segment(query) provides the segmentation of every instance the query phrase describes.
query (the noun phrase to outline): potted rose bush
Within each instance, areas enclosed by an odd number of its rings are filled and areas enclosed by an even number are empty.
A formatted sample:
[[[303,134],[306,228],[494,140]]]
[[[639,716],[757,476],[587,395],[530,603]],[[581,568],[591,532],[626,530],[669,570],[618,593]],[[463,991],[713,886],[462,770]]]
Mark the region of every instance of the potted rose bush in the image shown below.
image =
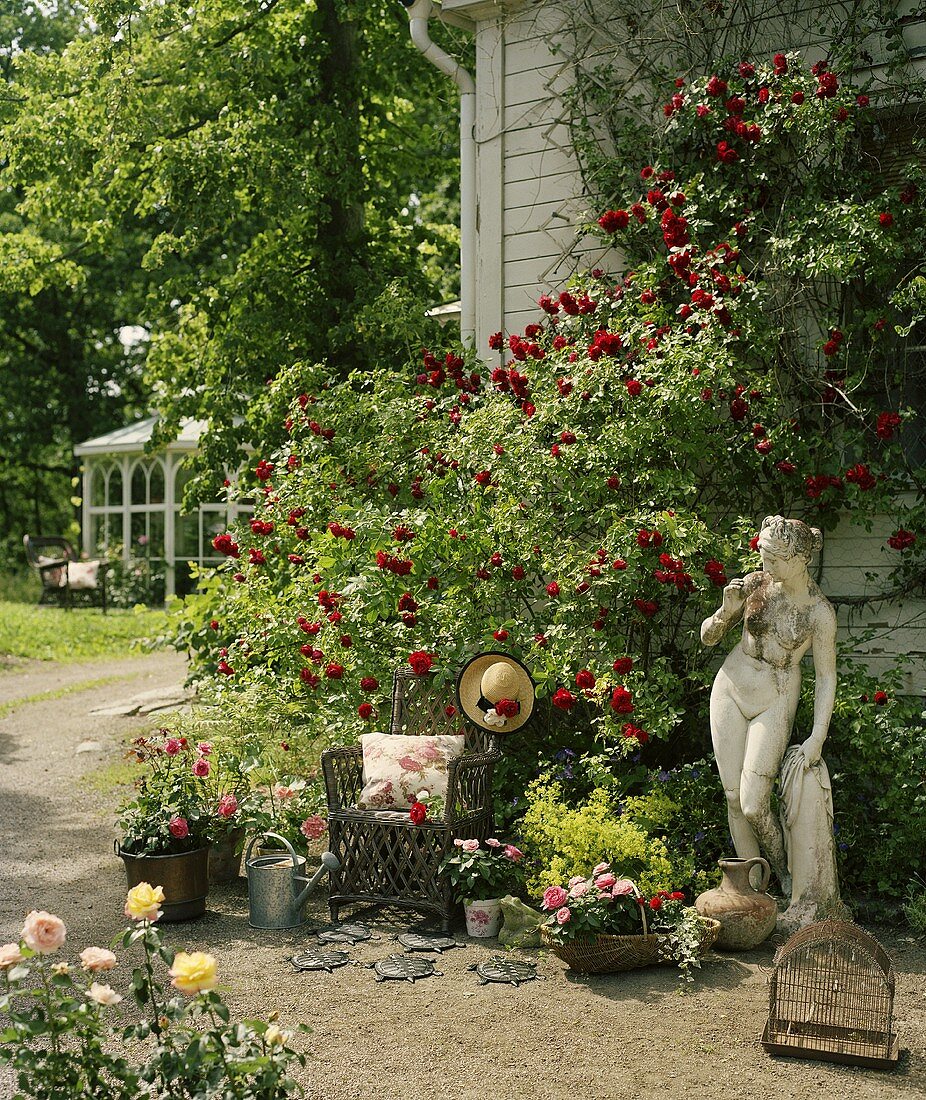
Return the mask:
[[[449,882],[458,899],[463,903],[467,932],[471,936],[485,938],[497,936],[501,921],[501,898],[516,889],[522,878],[520,864],[523,854],[517,847],[491,837],[483,841],[476,839],[454,839],[455,851],[446,857],[440,867],[440,872]]]
[[[129,886],[148,880],[164,887],[167,899],[163,913],[166,920],[183,920],[203,915],[209,884],[209,857],[211,842],[225,837],[238,826],[242,802],[246,799],[247,783],[233,759],[226,765],[208,741],[194,744],[185,736],[173,736],[170,730],[162,729],[155,735],[135,739],[129,755],[145,767],[132,797],[125,800],[120,807],[119,824],[122,838],[116,849],[125,865]]]

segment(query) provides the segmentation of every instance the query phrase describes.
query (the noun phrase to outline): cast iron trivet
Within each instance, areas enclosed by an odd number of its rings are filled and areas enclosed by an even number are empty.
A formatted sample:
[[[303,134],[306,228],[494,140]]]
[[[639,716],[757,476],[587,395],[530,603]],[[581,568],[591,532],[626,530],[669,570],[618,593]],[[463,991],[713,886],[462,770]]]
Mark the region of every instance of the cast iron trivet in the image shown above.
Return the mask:
[[[537,979],[536,968],[533,964],[515,962],[500,956],[493,956],[490,960],[469,966],[470,971],[475,971],[483,985],[491,982],[512,984],[516,986],[523,982]]]
[[[434,960],[400,955],[390,955],[385,959],[375,962],[372,967],[375,972],[377,981],[392,980],[405,980],[413,983],[417,980],[442,973],[434,969]]]
[[[457,941],[452,937],[436,934],[432,934],[409,931],[398,935],[396,939],[407,951],[435,951],[439,953],[455,947],[463,947],[467,945]]]
[[[330,926],[318,932],[318,940],[323,943],[344,943],[352,945],[372,939],[373,935],[370,929],[364,925],[357,923],[343,923]]]
[[[316,948],[310,948],[291,957],[292,964],[298,970],[324,970],[329,973],[335,968],[346,965],[351,959],[345,951],[329,950],[320,950]]]

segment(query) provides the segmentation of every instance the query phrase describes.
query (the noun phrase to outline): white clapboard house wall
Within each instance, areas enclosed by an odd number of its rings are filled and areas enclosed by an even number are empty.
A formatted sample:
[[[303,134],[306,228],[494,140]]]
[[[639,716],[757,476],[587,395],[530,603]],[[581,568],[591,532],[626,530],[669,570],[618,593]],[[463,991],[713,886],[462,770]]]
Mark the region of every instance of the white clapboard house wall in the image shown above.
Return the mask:
[[[596,238],[582,234],[581,227],[595,218],[572,142],[570,111],[563,98],[575,82],[574,59],[600,61],[603,57],[626,72],[634,59],[621,52],[621,30],[609,16],[609,0],[533,0],[442,0],[441,11],[448,20],[474,34],[476,49],[476,347],[485,354],[489,335],[497,331],[522,332],[526,324],[542,319],[536,302],[540,294],[558,292],[574,271],[599,266],[619,270],[621,261]],[[896,666],[898,653],[912,658],[903,676],[906,692],[926,694],[926,601],[920,593],[868,607],[839,606],[841,635],[856,642],[865,627],[875,628],[876,638],[856,647],[875,673]],[[847,518],[826,537],[819,577],[823,591],[836,601],[875,592],[893,554],[884,543],[890,531],[887,521],[866,532]],[[820,14],[830,3],[788,5],[780,1],[760,32],[769,53],[798,49],[811,63],[827,53]],[[926,23],[911,17],[907,30],[912,65],[926,49]],[[884,72],[885,42],[874,35],[868,44],[872,67],[862,78]],[[672,18],[678,6],[665,3],[641,3],[640,12],[656,10],[660,18]],[[916,10],[912,0],[899,0],[898,9]],[[733,14],[745,10],[740,4],[725,5]],[[908,349],[907,354],[926,355],[926,349]]]

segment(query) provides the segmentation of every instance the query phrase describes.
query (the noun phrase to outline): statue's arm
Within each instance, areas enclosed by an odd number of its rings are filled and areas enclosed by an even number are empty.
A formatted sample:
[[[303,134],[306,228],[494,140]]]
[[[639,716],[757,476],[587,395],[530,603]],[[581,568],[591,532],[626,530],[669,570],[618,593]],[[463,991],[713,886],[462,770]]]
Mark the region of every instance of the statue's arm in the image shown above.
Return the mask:
[[[702,643],[707,646],[713,646],[718,643],[730,627],[742,618],[747,590],[751,577],[734,579],[724,588],[721,607],[702,622],[700,634]]]
[[[823,745],[827,736],[834,706],[836,687],[836,618],[834,610],[827,600],[822,599],[816,613],[812,652],[813,656],[815,681],[814,690],[814,717],[812,732],[802,746],[806,767],[812,767],[820,761]]]

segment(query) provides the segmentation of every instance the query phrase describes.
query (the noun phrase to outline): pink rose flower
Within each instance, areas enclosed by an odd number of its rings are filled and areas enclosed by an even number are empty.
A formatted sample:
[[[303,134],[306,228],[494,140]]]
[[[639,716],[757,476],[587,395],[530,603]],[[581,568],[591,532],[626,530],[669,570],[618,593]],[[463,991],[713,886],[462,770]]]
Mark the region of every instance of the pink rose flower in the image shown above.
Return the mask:
[[[197,752],[202,756],[207,756],[212,754],[213,750],[212,744],[206,741],[197,743]]]
[[[593,869],[592,876],[598,876],[607,872],[611,870],[610,863],[604,862],[599,864]]]
[[[588,890],[588,884],[583,880],[571,887],[569,894],[570,898],[577,899],[586,894]]]
[[[480,842],[475,839],[467,839],[462,842],[461,846],[464,852],[469,853],[474,853],[480,848]]]
[[[33,911],[28,914],[21,932],[21,939],[29,949],[39,954],[48,954],[59,950],[64,944],[66,937],[66,926],[60,918],[45,911]]]
[[[177,755],[180,751],[182,747],[180,741],[175,738],[169,738],[165,744],[164,750],[167,755]]]
[[[568,885],[570,888],[574,886],[578,883],[585,881],[584,876],[580,875],[576,875],[569,878]]]
[[[278,799],[285,800],[293,798],[295,793],[293,788],[283,785],[279,785],[275,788],[274,793]]]
[[[607,872],[596,877],[594,883],[596,887],[602,890],[608,890],[615,885],[617,880],[613,873]]]
[[[170,819],[168,826],[169,831],[174,838],[179,839],[185,839],[189,834],[189,826],[186,819],[178,815]]]
[[[515,846],[509,844],[504,847],[504,855],[509,859],[516,862],[523,858],[523,852]]]
[[[634,884],[629,880],[623,879],[616,882],[613,887],[611,892],[613,897],[628,896],[633,895],[635,891]]]
[[[559,886],[550,886],[544,892],[542,902],[542,909],[549,910],[559,909],[569,899],[566,890]]]
[[[203,757],[199,757],[194,763],[192,769],[194,775],[198,777],[204,777],[209,775],[211,768],[209,761]]]
[[[491,837],[485,841],[487,847],[494,849],[498,848],[502,846],[500,841],[497,838]]]
[[[93,973],[110,970],[117,965],[117,957],[113,952],[106,949],[91,946],[83,950],[79,956],[83,969]]]
[[[464,841],[459,838],[455,838],[453,842],[454,846],[457,847],[462,848]]]
[[[232,793],[223,795],[218,804],[218,814],[224,818],[229,818],[235,815],[238,809],[238,802],[236,796]]]
[[[300,829],[301,833],[309,840],[316,840],[320,838],[326,830],[326,822],[321,816],[316,814],[309,817],[301,824]]]
[[[0,971],[9,969],[24,960],[23,959],[18,943],[8,943],[0,947]]]
[[[93,982],[87,992],[88,998],[103,1006],[110,1006],[115,1005],[121,1002],[123,997],[108,985],[95,982]]]
[[[569,922],[571,918],[571,912],[569,908],[564,906],[556,912],[556,921],[561,926]]]

